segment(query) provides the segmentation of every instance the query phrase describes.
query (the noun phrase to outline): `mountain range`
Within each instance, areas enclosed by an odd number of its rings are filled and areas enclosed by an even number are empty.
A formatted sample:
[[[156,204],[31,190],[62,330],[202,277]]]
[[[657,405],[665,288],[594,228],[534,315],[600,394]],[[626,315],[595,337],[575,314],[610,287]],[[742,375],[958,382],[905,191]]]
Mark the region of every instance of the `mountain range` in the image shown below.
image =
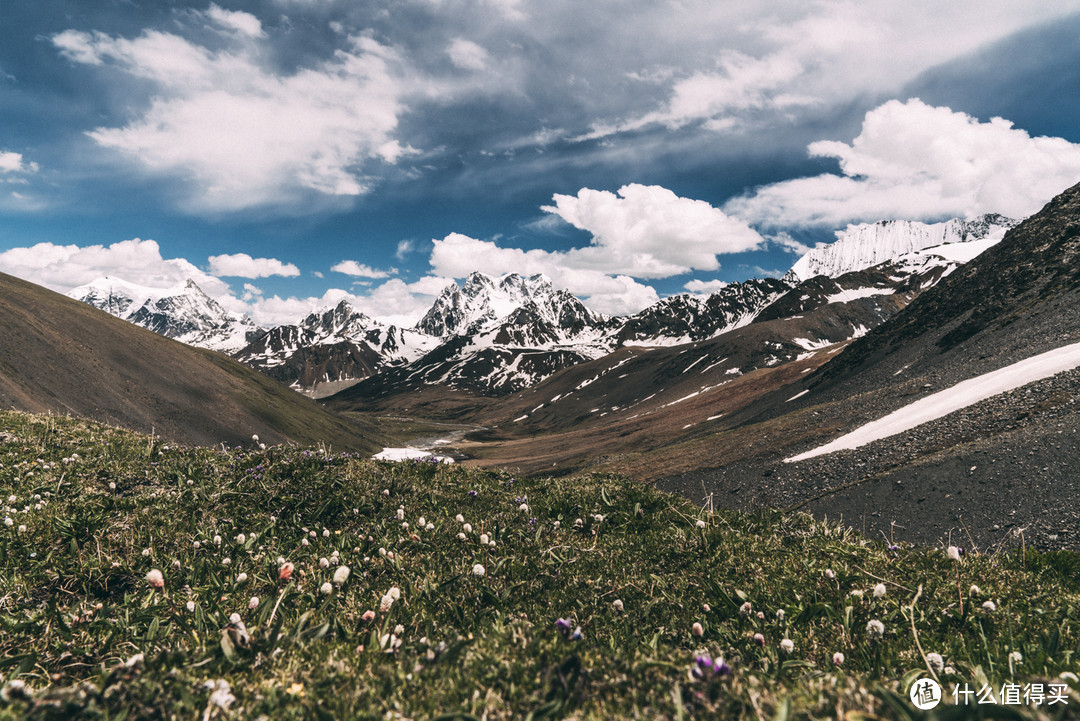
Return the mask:
[[[226,312],[192,282],[181,288],[154,291],[107,277],[71,291],[71,296],[152,330],[187,343],[221,351],[289,386],[318,393],[321,386],[334,392],[365,380],[361,394],[383,398],[436,385],[479,396],[501,396],[528,388],[563,369],[599,358],[625,346],[674,346],[713,338],[758,321],[794,314],[820,304],[847,304],[856,299],[898,294],[892,302],[852,306],[840,312],[846,319],[846,339],[866,331],[903,306],[894,301],[913,297],[912,278],[924,288],[997,241],[1016,222],[1000,216],[984,216],[973,221],[954,220],[936,224],[897,221],[850,227],[833,244],[815,249],[798,261],[783,279],[765,278],[730,284],[709,295],[682,294],[668,297],[630,317],[612,318],[591,311],[571,294],[555,288],[546,277],[510,274],[499,279],[475,272],[460,285],[449,283],[415,327],[406,329],[380,324],[343,301],[335,307],[312,313],[295,324],[259,329],[249,318]],[[803,345],[836,340],[838,325],[825,334],[802,337]],[[860,276],[856,272],[878,266],[880,273]],[[865,308],[865,313],[852,315],[853,308]]]

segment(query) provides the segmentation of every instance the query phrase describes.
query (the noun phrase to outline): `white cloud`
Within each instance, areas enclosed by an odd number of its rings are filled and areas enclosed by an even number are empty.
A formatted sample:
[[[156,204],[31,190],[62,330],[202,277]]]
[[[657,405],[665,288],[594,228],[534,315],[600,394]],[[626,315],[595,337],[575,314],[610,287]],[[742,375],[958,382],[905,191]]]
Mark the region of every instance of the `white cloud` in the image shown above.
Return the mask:
[[[837,158],[843,175],[828,174],[786,181],[762,187],[750,195],[729,201],[723,208],[730,214],[748,222],[768,226],[831,226],[893,218],[924,220],[973,216],[991,211],[1019,218],[1034,213],[1059,192],[1080,181],[1080,146],[1059,138],[1033,137],[1000,117],[984,122],[944,107],[932,107],[915,99],[904,102],[892,100],[867,113],[859,136],[849,144],[833,141],[819,141],[808,146],[811,156]]]
[[[764,239],[749,226],[705,202],[681,197],[661,186],[625,185],[615,193],[582,188],[576,196],[554,195],[555,206],[544,206],[543,210],[557,215],[570,224],[592,234],[592,246],[566,251],[565,261],[570,267],[602,270],[609,274],[624,274],[639,278],[660,278],[695,270],[715,270],[720,267],[716,255],[757,249],[764,244]]]
[[[100,146],[117,151],[146,170],[187,180],[188,209],[204,212],[233,211],[257,206],[280,205],[293,207],[313,194],[330,198],[365,194],[370,182],[364,167],[377,162],[394,163],[408,151],[394,137],[405,91],[401,58],[390,48],[366,37],[349,37],[349,45],[324,62],[281,75],[265,66],[264,38],[256,17],[212,7],[206,17],[235,31],[224,49],[211,50],[176,34],[148,30],[133,39],[69,30],[52,37],[53,44],[71,61],[91,65],[107,65],[150,84],[154,91],[148,107],[124,127],[101,127],[88,134]]]
[[[0,173],[32,173],[37,172],[38,168],[37,164],[33,162],[25,163],[22,154],[9,151],[0,151]]]
[[[254,278],[277,276],[294,277],[300,274],[298,267],[293,264],[270,258],[255,258],[245,253],[216,255],[209,257],[210,273],[215,276]]]
[[[223,281],[206,273],[183,258],[167,259],[162,257],[158,243],[153,240],[144,240],[136,238],[111,244],[80,247],[75,245],[61,245],[45,242],[29,247],[13,248],[0,253],[0,270],[62,293],[106,275],[149,287],[164,288],[179,286],[192,279],[209,294],[215,297],[228,294],[228,286]]]
[[[729,283],[718,280],[703,281],[699,280],[693,280],[682,286],[691,293],[708,295],[728,286]]]
[[[344,260],[331,267],[330,270],[336,272],[356,277],[370,278],[377,279],[390,277],[390,272],[374,269],[367,265],[359,263],[353,260]]]
[[[452,63],[460,69],[478,71],[485,69],[489,56],[487,51],[482,47],[474,42],[461,38],[456,38],[450,43],[447,53]]]
[[[215,4],[211,4],[206,13],[207,17],[221,27],[244,36],[255,38],[266,36],[259,21],[255,16],[245,12],[225,10]]]
[[[406,256],[414,250],[415,245],[413,241],[408,239],[406,239],[398,242],[395,253],[395,257],[399,260],[404,260]]]

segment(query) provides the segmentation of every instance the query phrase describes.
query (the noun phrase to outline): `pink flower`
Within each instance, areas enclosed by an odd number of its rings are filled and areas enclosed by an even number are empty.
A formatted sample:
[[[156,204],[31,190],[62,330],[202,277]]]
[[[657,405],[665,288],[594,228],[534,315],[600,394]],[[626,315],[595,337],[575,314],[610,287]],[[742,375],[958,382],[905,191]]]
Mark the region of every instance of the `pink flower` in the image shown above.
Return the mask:
[[[164,586],[164,580],[162,572],[157,569],[151,569],[146,575],[146,579],[150,586],[157,589],[162,589]]]
[[[370,622],[374,619],[376,615],[375,611],[368,609],[362,616],[362,621],[366,622]]]
[[[279,580],[289,580],[294,570],[294,564],[290,562],[285,562],[279,569]]]
[[[704,630],[702,624],[699,622],[695,622],[692,627],[692,634],[695,636],[700,637],[704,635]]]
[[[765,639],[762,633],[754,633],[753,640],[760,645],[763,646],[765,645]]]

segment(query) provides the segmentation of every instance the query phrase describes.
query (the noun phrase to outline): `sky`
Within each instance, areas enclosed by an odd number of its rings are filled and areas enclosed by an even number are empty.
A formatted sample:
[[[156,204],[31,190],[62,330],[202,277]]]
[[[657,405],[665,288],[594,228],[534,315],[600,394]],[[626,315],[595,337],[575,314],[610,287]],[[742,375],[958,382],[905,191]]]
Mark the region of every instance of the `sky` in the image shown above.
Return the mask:
[[[194,280],[209,294],[264,326],[294,322],[311,310],[346,300],[378,320],[411,327],[446,285],[473,272],[544,274],[601,313],[628,315],[676,292],[709,293],[729,282],[784,273],[801,254],[853,224],[893,218],[929,222],[993,212],[1019,218],[1034,213],[1053,196],[1080,181],[1080,0],[1045,3],[993,1],[677,0],[392,0],[376,3],[359,0],[5,0],[0,9],[0,270],[64,292],[105,275],[157,288]]]

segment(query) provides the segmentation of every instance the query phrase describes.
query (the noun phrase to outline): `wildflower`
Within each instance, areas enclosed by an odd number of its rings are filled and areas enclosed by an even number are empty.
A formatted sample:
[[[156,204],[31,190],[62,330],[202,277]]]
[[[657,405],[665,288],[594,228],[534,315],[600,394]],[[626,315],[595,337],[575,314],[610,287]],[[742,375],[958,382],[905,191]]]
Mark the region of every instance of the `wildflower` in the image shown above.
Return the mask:
[[[934,672],[940,674],[944,669],[944,660],[942,656],[936,652],[932,652],[925,655],[927,663]]]
[[[237,584],[242,584],[247,581],[248,577],[246,573],[241,572],[236,579]]]
[[[486,570],[482,564],[477,563],[473,567],[471,571],[473,575],[480,576],[485,576]]]
[[[761,621],[765,620],[765,615],[763,611],[758,611],[756,614],[757,619]]]
[[[329,567],[329,561],[327,558],[323,557],[319,559],[319,564],[320,568],[325,569]]]
[[[361,618],[365,622],[369,622],[373,620],[376,616],[375,611],[369,609],[369,610],[365,611]]]
[[[992,601],[987,599],[982,605],[982,609],[988,612],[992,612],[996,611],[996,604]]]
[[[383,648],[385,653],[395,653],[402,643],[402,640],[394,634],[383,634],[380,639],[380,647]]]
[[[226,566],[231,565],[231,558],[227,557],[222,559],[222,564]]]
[[[426,525],[425,529],[430,532],[435,530],[435,527],[433,523],[429,522]]]
[[[461,532],[459,532],[456,536],[458,540],[460,540],[464,541],[466,538],[465,534]]]
[[[390,493],[389,489],[385,489],[382,491],[382,495],[384,496],[388,496],[391,494]]]
[[[244,533],[239,533],[236,537],[236,543],[240,545],[244,545],[247,539]]]
[[[388,553],[387,549],[384,547],[380,547],[378,550],[379,555],[382,557],[386,557]]]
[[[739,612],[741,616],[745,617],[749,617],[752,612],[752,605],[749,601],[745,601],[740,607]]]
[[[385,613],[389,611],[392,606],[400,597],[400,591],[398,587],[395,586],[390,588],[388,592],[381,598],[379,609],[381,613]]]
[[[605,517],[601,514],[594,514],[593,519],[596,523],[601,523],[603,522]]]
[[[825,570],[824,574],[826,578],[830,580],[834,580],[835,579],[835,575],[834,571],[830,568]]]
[[[1011,664],[1020,664],[1023,660],[1022,654],[1018,651],[1014,651],[1009,654],[1008,659]]]
[[[302,546],[306,547],[310,545],[308,538],[304,537],[301,542]]]
[[[181,568],[181,563],[178,559],[173,561],[172,567],[176,570],[180,570]]]
[[[480,544],[487,546],[490,541],[488,534],[484,533],[480,535]]]
[[[152,552],[150,548],[144,548],[141,553],[142,557],[147,557],[151,555]]]
[[[405,516],[405,512],[403,507],[399,507],[396,512],[396,516],[399,521],[404,520]]]
[[[699,637],[704,636],[704,628],[700,622],[694,622],[691,629],[693,635]]]
[[[776,616],[778,621],[783,622],[785,619],[786,613],[784,609],[778,609],[776,612]]]
[[[961,556],[960,549],[955,546],[949,546],[947,549],[947,554],[949,559],[959,562],[961,560]]]
[[[313,539],[317,538],[317,533],[313,530],[311,531],[309,531],[308,535]]]
[[[14,526],[14,522],[12,518],[8,516],[4,520],[5,526],[9,527],[13,527]]]
[[[109,489],[115,491],[116,489],[116,483],[114,482],[110,482],[109,485]],[[13,496],[12,499],[14,498]]]
[[[612,605],[615,611],[620,612],[624,611],[624,604],[619,598],[613,601]]]
[[[211,707],[216,706],[226,711],[237,700],[231,692],[230,684],[225,679],[219,679],[215,681],[206,681],[204,687],[212,691],[208,704]]]
[[[876,619],[871,619],[867,624],[866,628],[868,637],[872,640],[877,640],[883,638],[885,627],[881,621]]]
[[[426,518],[422,516],[417,520],[418,526],[422,528],[426,526]]]
[[[404,530],[408,530],[410,526],[409,527],[409,522],[405,521],[401,523],[401,528]]]
[[[716,676],[723,677],[731,673],[731,667],[721,659],[716,659],[715,661],[706,654],[695,658],[694,665],[691,670],[692,677],[696,679],[707,679]]]
[[[466,534],[467,534],[471,533],[473,529],[471,525],[472,524],[466,523],[462,525],[462,531]]]
[[[711,607],[709,603],[704,603],[703,606],[703,610],[705,613],[709,613],[711,611]]]
[[[844,654],[839,651],[833,653],[832,662],[834,666],[840,666],[844,664],[845,658]]]
[[[330,582],[326,582],[321,585],[319,591],[324,595],[329,595],[333,591],[333,587]]]
[[[342,565],[336,569],[333,578],[334,585],[341,586],[346,582],[350,574],[350,570],[348,566]]]
[[[529,507],[527,503],[521,503],[519,506],[519,510],[525,512],[529,511]]]
[[[192,545],[195,550],[199,550],[201,547],[201,542],[197,540],[195,540]]]
[[[189,600],[185,605],[186,609],[190,612],[194,612],[195,610],[196,604],[192,601]]]
[[[283,562],[279,568],[279,580],[283,580],[288,581],[290,578],[295,568],[293,563],[289,562]]]
[[[220,546],[222,542],[221,536],[216,534],[213,538],[213,543],[218,546]]]
[[[259,438],[258,435],[254,434],[252,436],[252,440],[254,443],[258,443],[259,442]]]
[[[260,600],[258,596],[254,596],[249,600],[248,607],[251,610],[256,610],[260,603]]]
[[[873,594],[875,598],[884,598],[887,592],[887,589],[884,583],[880,583],[875,586],[873,590]]]
[[[464,523],[465,521],[463,515],[459,513],[455,517],[455,521],[459,523]]]
[[[981,594],[981,590],[978,586],[973,584],[970,588],[970,596],[977,596]]]
[[[127,668],[133,668],[143,662],[145,657],[143,653],[139,653],[132,656],[125,660],[124,665]]]
[[[759,632],[754,634],[752,638],[754,642],[761,646],[765,646],[765,639],[763,635]]]
[[[790,654],[794,652],[794,642],[790,638],[786,638],[780,641],[780,650],[786,654]]]
[[[706,528],[706,523],[704,520],[698,519],[695,524],[697,528],[702,529]]]
[[[157,569],[151,569],[146,575],[146,579],[150,586],[157,589],[162,589],[164,586],[164,578],[162,572]]]
[[[859,589],[856,589],[851,591],[849,595],[853,598],[857,600],[862,599],[864,595],[863,591]]]

